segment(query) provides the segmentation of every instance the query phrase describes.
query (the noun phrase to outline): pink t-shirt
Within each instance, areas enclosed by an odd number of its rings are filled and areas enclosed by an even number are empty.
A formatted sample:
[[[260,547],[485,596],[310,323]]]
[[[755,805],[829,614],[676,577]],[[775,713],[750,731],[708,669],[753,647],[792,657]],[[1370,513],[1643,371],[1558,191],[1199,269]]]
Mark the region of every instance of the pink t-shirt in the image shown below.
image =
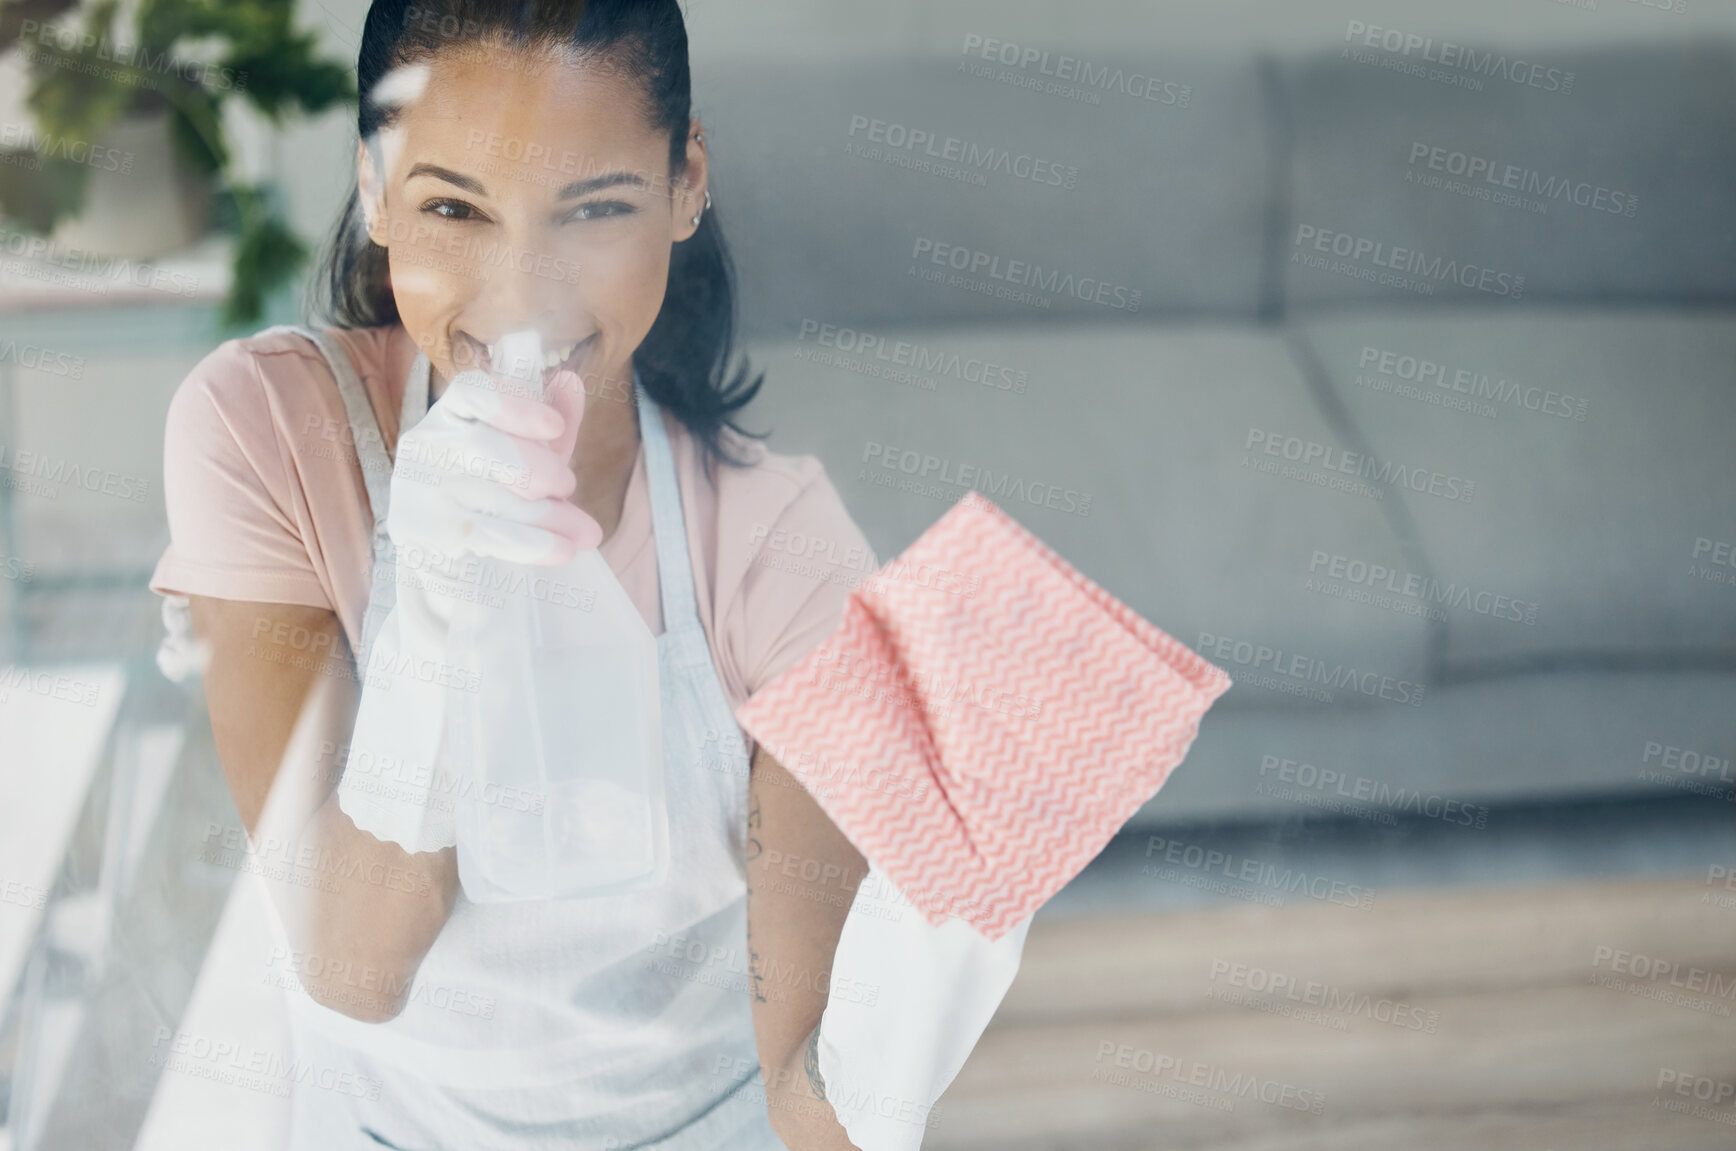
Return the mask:
[[[299,335],[283,332],[224,342],[194,368],[171,400],[166,426],[164,487],[171,539],[149,586],[160,593],[324,607],[335,611],[355,651],[371,587],[371,510],[338,387],[318,351]],[[835,631],[851,587],[878,565],[818,459],[770,452],[725,430],[752,466],[717,465],[715,486],[705,477],[701,446],[673,416],[665,416],[684,511],[700,620],[732,711]],[[599,550],[656,635],[664,628],[644,450],[641,442],[618,527]],[[416,350],[405,329],[395,326],[336,332],[351,354],[388,446],[396,442],[402,394]]]

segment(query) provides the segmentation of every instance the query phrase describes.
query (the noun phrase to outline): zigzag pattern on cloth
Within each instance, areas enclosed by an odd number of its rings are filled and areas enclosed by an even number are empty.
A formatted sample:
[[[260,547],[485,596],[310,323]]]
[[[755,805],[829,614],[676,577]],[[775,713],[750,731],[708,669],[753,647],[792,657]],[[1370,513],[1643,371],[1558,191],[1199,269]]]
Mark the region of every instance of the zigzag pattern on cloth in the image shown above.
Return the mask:
[[[1077,876],[1185,757],[1205,712],[1232,683],[1228,675],[1121,603],[986,498],[972,491],[899,556],[853,590],[836,632],[737,711],[738,721],[805,785],[844,834],[936,926],[955,915],[996,940]],[[952,595],[895,575],[927,564],[977,577],[975,595]]]

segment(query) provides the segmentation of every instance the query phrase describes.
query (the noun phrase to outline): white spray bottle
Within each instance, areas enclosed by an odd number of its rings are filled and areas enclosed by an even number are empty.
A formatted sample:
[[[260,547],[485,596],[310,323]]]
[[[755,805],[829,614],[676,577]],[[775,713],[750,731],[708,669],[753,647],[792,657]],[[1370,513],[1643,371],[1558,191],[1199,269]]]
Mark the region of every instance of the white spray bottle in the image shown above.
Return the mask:
[[[476,599],[456,605],[449,635],[449,659],[478,672],[475,691],[449,687],[448,715],[457,717],[453,761],[468,775],[458,783],[455,810],[460,881],[471,902],[577,898],[625,892],[661,884],[668,873],[668,827],[661,739],[661,697],[656,638],[598,550],[591,548],[563,565],[524,565],[483,558]],[[495,372],[538,398],[542,393],[542,342],[537,332],[504,336]]]

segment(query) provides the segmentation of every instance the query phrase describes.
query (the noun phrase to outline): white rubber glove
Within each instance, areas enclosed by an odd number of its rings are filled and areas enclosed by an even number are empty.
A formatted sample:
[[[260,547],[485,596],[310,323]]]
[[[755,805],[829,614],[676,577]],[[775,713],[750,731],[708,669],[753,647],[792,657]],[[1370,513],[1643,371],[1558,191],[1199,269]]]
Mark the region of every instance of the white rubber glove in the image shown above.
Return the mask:
[[[560,370],[547,382],[545,400],[532,399],[520,386],[473,369],[456,375],[426,417],[400,437],[392,479],[387,531],[402,556],[407,549],[422,548],[441,556],[471,553],[516,563],[559,564],[598,544],[603,533],[595,520],[568,500],[577,482],[568,463],[583,411],[583,393],[575,373]]]
[[[952,917],[933,927],[884,874],[871,866],[845,919],[832,966],[832,987],[858,988],[857,996],[831,995],[822,1017],[817,1048],[819,1070],[836,1113],[852,1144],[863,1151],[918,1151],[926,1132],[941,1123],[935,1104],[963,1066],[1002,1001],[1017,972],[1032,916],[1028,916],[992,943],[961,919]]]
[[[478,669],[452,666],[446,657],[448,624],[455,600],[487,593],[479,583],[482,557],[527,564],[559,564],[601,543],[601,525],[568,500],[577,483],[568,463],[583,414],[584,393],[576,374],[557,371],[545,384],[544,400],[531,398],[520,385],[473,370],[456,375],[422,421],[401,433],[394,462],[386,527],[396,556],[396,599],[369,651],[362,697],[338,794],[340,807],[357,827],[414,853],[456,846],[453,793],[459,775],[442,757],[448,690],[480,690]]]

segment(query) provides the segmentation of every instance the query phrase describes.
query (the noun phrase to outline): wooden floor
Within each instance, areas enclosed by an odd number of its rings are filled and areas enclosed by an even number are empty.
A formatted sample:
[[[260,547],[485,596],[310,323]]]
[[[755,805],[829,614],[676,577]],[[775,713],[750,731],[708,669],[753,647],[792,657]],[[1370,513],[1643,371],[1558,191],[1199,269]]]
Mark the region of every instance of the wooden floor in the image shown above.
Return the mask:
[[[1037,1149],[1212,1148],[1227,1151],[1647,1151],[1736,1149],[1736,1100],[1712,1105],[1657,1085],[1676,1072],[1707,1094],[1736,1079],[1736,894],[1692,879],[1388,894],[1369,912],[1325,903],[1037,922],[1029,935],[1021,972],[994,1022],[940,1104],[923,1144],[932,1151]],[[1618,951],[1674,963],[1678,985],[1611,972]],[[1248,1004],[1249,984],[1268,988]],[[1294,990],[1266,986],[1286,977]]]

